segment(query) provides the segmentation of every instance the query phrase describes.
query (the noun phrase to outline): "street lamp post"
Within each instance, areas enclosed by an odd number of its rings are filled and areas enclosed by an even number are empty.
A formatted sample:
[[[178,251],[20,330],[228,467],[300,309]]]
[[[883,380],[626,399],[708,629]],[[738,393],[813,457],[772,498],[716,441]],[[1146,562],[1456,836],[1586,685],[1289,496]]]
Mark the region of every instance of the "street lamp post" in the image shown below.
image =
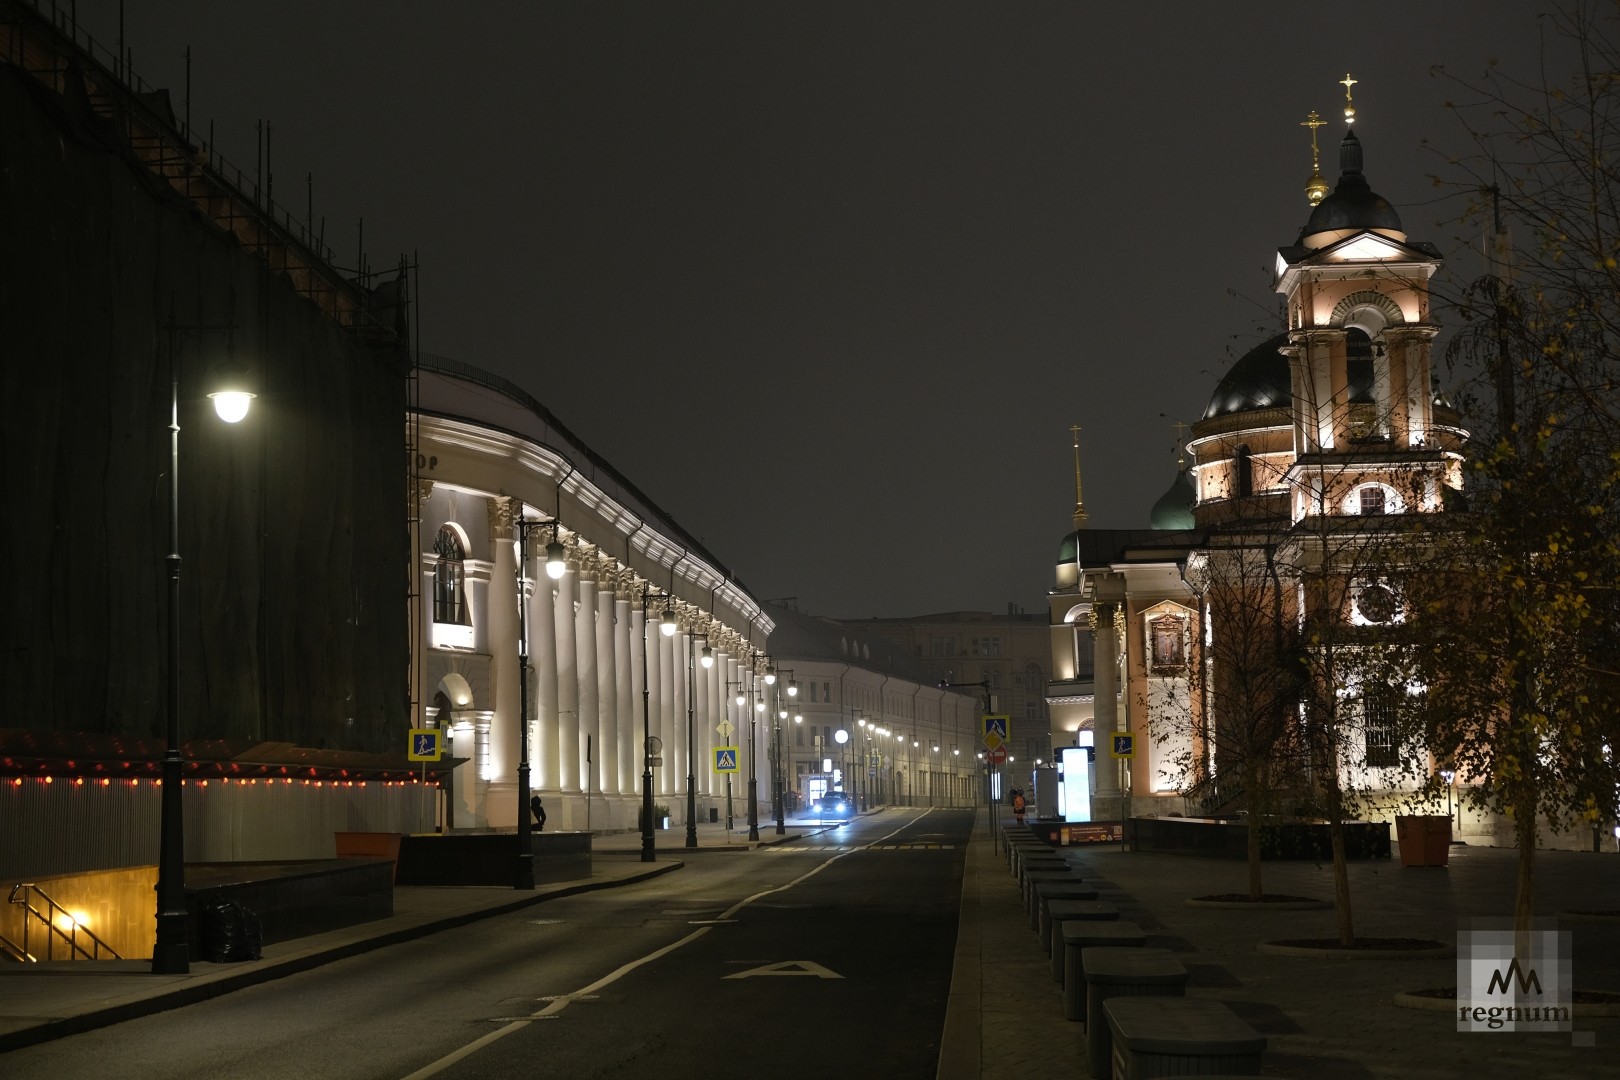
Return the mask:
[[[175,321],[172,302],[167,325],[166,357],[171,388],[169,479],[169,552],[165,557],[168,578],[167,685],[165,755],[161,765],[160,844],[156,890],[156,932],[151,968],[154,974],[184,974],[189,972],[189,919],[184,892],[184,835],[179,705],[179,632],[181,559],[179,525],[179,366],[175,350],[181,332],[232,333],[232,324],[181,325]],[[253,396],[239,385],[228,386],[209,394],[220,420],[234,424],[245,416]]]
[[[535,890],[531,815],[530,712],[530,661],[528,619],[527,615],[530,589],[527,539],[530,530],[546,528],[551,530],[552,538],[547,547],[546,573],[553,579],[559,579],[566,571],[565,553],[558,539],[558,521],[532,521],[523,517],[520,509],[515,524],[518,532],[519,590],[518,633],[520,737],[517,798],[517,860],[514,876],[514,889],[524,891]]]
[[[754,697],[754,710],[749,719],[749,755],[748,808],[749,834],[747,838],[751,841],[759,841],[757,790],[757,715],[764,710],[764,699],[756,687]]]
[[[689,665],[688,693],[687,754],[688,767],[687,782],[687,817],[685,844],[686,848],[698,848],[696,821],[694,754],[695,670],[691,645],[694,643],[689,639],[687,648]],[[712,669],[714,661],[713,654],[705,633],[700,662],[705,671]]]
[[[644,584],[642,599],[643,624],[642,637],[641,679],[643,686],[643,735],[642,808],[641,812],[642,836],[640,861],[653,862],[657,858],[653,831],[652,758],[652,739],[650,733],[650,692],[647,654],[657,640],[649,633],[651,614],[649,608],[651,584]]]

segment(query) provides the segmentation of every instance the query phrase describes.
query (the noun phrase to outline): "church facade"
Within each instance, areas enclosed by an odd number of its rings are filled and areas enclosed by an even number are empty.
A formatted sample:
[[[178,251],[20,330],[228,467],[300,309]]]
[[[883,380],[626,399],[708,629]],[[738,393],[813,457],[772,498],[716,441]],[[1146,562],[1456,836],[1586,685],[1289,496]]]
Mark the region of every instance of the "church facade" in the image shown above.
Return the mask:
[[[1413,794],[1426,775],[1464,783],[1422,748],[1401,744],[1399,716],[1422,688],[1391,684],[1370,674],[1369,652],[1412,617],[1389,570],[1412,552],[1414,515],[1442,515],[1464,509],[1463,472],[1469,432],[1435,384],[1431,349],[1440,329],[1430,312],[1429,282],[1442,263],[1437,247],[1408,236],[1394,207],[1371,188],[1348,106],[1338,183],[1330,190],[1318,173],[1307,187],[1310,213],[1296,240],[1277,251],[1274,280],[1286,316],[1279,332],[1238,359],[1219,382],[1184,447],[1190,458],[1153,512],[1152,530],[1087,530],[1077,475],[1076,530],[1062,540],[1048,609],[1054,675],[1048,694],[1055,740],[1097,745],[1094,817],[1245,812],[1390,820],[1398,812],[1454,813],[1454,833],[1474,843],[1511,844],[1507,823],[1452,800],[1421,806]]]

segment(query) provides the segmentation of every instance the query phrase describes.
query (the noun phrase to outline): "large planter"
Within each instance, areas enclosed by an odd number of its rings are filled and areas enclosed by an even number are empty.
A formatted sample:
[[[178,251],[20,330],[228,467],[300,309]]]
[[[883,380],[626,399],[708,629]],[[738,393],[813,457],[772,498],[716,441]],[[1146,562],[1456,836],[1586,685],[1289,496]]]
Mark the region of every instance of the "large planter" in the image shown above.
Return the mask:
[[[1452,834],[1452,821],[1449,815],[1397,815],[1396,820],[1396,832],[1402,866],[1447,866]]]
[[[338,859],[359,858],[387,858],[393,863],[396,876],[402,835],[396,832],[336,832],[334,836],[336,855]]]

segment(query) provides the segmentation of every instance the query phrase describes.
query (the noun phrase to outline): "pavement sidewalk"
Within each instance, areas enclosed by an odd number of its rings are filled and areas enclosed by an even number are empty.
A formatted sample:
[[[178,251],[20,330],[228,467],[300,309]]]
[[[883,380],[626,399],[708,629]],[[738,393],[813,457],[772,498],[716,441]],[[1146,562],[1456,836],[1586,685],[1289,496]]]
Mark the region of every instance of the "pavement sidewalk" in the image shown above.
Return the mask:
[[[197,962],[183,975],[152,975],[149,961],[58,962],[0,967],[0,1053],[193,1003],[303,971],[375,949],[397,944],[559,897],[640,882],[684,867],[686,858],[747,852],[759,847],[790,842],[835,825],[809,818],[794,819],[782,835],[776,835],[774,821],[759,823],[759,841],[748,841],[745,820],[729,831],[723,823],[698,825],[696,848],[686,848],[684,829],[656,831],[654,862],[641,862],[642,835],[637,831],[593,835],[593,872],[588,879],[540,885],[532,892],[493,887],[395,887],[392,916],[314,935],[264,946],[260,960],[223,964]]]
[[[1329,1080],[1432,1080],[1532,1076],[1613,1078],[1620,1017],[1576,1017],[1573,1033],[1475,1035],[1458,1033],[1451,1014],[1395,1006],[1396,992],[1455,984],[1454,958],[1318,959],[1261,953],[1261,941],[1331,936],[1333,911],[1250,912],[1188,906],[1188,897],[1244,891],[1247,870],[1241,861],[1121,851],[1116,845],[1061,849],[1078,876],[1149,934],[1148,945],[1171,949],[1190,971],[1188,995],[1223,1001],[1269,1039],[1264,1075]],[[655,833],[656,861],[640,861],[640,833],[597,835],[590,879],[540,886],[532,893],[496,888],[397,888],[392,917],[264,948],[262,960],[228,965],[194,964],[190,975],[152,976],[145,961],[0,968],[0,1052],[162,1011],[564,895],[627,884],[681,868],[692,858],[711,858],[797,840],[824,827],[818,820],[791,819],[781,837],[764,821],[757,843],[719,823],[699,825],[697,848],[686,848],[683,830]],[[959,929],[938,1069],[939,1080],[1050,1080],[1088,1076],[1081,1025],[1063,1019],[1061,999],[1001,849],[980,819],[965,853]],[[1454,939],[1473,917],[1500,917],[1512,911],[1514,851],[1455,847],[1448,868],[1402,868],[1396,859],[1352,863],[1351,885],[1360,935]],[[1620,854],[1539,852],[1539,910],[1545,914],[1620,908]],[[1620,991],[1620,920],[1571,920],[1576,987]],[[1330,898],[1332,866],[1292,862],[1265,864],[1267,892]]]

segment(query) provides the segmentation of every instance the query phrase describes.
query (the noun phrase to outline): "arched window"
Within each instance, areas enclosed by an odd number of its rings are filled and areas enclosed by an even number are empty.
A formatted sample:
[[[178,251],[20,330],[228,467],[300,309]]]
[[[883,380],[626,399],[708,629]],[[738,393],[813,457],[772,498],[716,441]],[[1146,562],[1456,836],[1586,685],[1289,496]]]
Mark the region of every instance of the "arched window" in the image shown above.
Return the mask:
[[[1237,447],[1235,458],[1235,472],[1236,494],[1240,497],[1251,496],[1253,492],[1253,476],[1251,452],[1247,444]]]
[[[438,558],[434,568],[434,622],[458,625],[470,625],[466,597],[464,560],[465,549],[458,531],[448,524],[439,527],[434,546]]]

